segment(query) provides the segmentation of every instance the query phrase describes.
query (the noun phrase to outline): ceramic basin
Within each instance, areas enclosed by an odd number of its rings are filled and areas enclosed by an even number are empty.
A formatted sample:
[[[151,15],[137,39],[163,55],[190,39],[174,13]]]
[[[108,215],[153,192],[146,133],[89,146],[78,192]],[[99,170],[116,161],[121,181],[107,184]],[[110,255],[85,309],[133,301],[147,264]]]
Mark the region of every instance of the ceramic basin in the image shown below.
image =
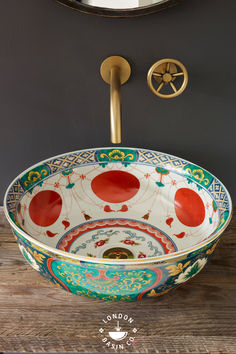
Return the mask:
[[[4,209],[22,253],[31,266],[58,286],[70,292],[80,295],[107,300],[136,300],[163,294],[192,278],[205,266],[221,235],[230,221],[232,206],[229,194],[223,184],[209,172],[200,167],[180,158],[151,150],[128,148],[99,148],[73,152],[48,159],[33,166],[18,176],[9,187],[5,195]]]

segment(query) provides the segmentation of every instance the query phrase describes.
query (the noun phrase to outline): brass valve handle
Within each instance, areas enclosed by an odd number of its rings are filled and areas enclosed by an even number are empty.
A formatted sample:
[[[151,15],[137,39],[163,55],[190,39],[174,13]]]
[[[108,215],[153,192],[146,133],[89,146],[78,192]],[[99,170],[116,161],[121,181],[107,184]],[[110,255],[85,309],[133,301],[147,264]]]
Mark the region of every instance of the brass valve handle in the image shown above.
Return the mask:
[[[188,81],[188,73],[184,65],[179,61],[175,59],[162,59],[153,64],[149,71],[147,75],[147,82],[149,87],[154,94],[159,97],[167,99],[176,97],[182,93],[185,89],[187,85]],[[165,85],[170,85],[172,89],[173,93],[167,94],[161,92]],[[182,84],[178,89],[174,82],[179,76],[182,80]],[[152,81],[156,81],[158,84],[156,89]]]

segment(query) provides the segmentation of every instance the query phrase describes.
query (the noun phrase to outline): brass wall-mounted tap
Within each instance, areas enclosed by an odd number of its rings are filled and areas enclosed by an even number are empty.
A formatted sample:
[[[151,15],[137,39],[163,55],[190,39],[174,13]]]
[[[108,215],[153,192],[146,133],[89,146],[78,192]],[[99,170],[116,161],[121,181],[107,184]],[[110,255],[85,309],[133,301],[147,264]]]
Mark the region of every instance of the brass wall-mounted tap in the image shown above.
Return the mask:
[[[102,77],[104,81],[110,85],[110,119],[111,141],[112,143],[117,144],[121,143],[121,105],[122,101],[121,96],[121,85],[128,81],[131,73],[131,69],[129,64],[127,60],[122,57],[118,56],[111,56],[104,60],[101,66],[100,71]]]
[[[121,86],[128,81],[131,73],[131,69],[127,60],[120,56],[110,56],[102,62],[100,69],[101,75],[104,81],[110,85],[110,120],[111,142],[115,144],[121,143],[121,100]],[[186,88],[188,81],[188,73],[184,65],[176,59],[162,59],[153,64],[147,75],[147,82],[149,87],[154,94],[160,98],[173,98],[181,94]],[[169,88],[170,92],[165,91]]]

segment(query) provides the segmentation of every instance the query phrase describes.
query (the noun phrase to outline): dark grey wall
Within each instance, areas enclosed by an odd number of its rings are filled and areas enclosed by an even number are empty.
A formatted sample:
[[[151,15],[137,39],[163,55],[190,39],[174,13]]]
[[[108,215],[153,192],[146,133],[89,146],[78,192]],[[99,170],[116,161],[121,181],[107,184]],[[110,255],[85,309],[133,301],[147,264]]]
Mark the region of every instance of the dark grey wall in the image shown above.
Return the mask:
[[[99,73],[100,62],[107,56],[116,54],[125,56],[132,64],[132,78],[123,88],[123,145],[149,148],[177,155],[199,164],[208,169],[222,180],[228,188],[236,204],[235,163],[236,137],[235,131],[236,89],[235,41],[236,5],[235,0],[185,0],[182,4],[158,14],[134,19],[108,19],[81,14],[57,4],[50,0],[13,0],[0,2],[0,101],[1,135],[0,144],[2,165],[0,177],[1,186],[0,190],[2,199],[6,187],[16,175],[34,163],[57,154],[87,147],[109,146],[109,88],[102,80]],[[185,64],[189,72],[189,86],[182,96],[171,100],[162,100],[155,97],[146,85],[146,74],[149,68],[155,61],[165,57],[177,58]]]

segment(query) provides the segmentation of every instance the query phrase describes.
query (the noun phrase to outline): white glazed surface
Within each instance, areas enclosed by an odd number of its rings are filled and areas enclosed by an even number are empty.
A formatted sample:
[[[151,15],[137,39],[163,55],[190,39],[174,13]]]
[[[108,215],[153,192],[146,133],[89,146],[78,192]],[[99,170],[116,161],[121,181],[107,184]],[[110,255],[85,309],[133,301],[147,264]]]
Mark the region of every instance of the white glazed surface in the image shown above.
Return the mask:
[[[218,211],[214,212],[212,196],[206,190],[195,183],[189,183],[186,177],[172,171],[163,175],[157,172],[155,166],[147,166],[135,163],[125,167],[122,163],[110,163],[104,167],[97,164],[74,168],[73,172],[66,175],[58,173],[44,180],[43,185],[36,185],[30,192],[26,192],[20,202],[20,210],[17,214],[17,221],[21,227],[25,231],[35,239],[49,246],[63,250],[63,241],[70,234],[76,233],[77,227],[84,227],[86,231],[78,236],[73,242],[67,251],[79,255],[101,258],[106,250],[113,247],[124,247],[133,253],[133,258],[152,257],[186,249],[195,245],[207,238],[212,234],[219,224],[219,216]],[[123,171],[136,177],[141,184],[134,196],[127,200],[115,203],[103,200],[92,190],[92,182],[95,177],[109,171]],[[57,220],[53,224],[46,226],[40,226],[33,222],[30,216],[29,209],[32,200],[40,191],[52,190],[60,195],[62,200],[62,208]],[[205,209],[205,218],[198,226],[191,227],[183,224],[176,214],[176,206],[178,209],[178,202],[175,198],[177,190],[185,188],[194,191],[201,199]],[[100,225],[105,219],[109,223],[113,220],[119,220],[124,223],[137,223],[138,228],[121,225],[107,225],[103,228],[88,230],[89,226],[93,223]],[[151,230],[155,229],[157,234],[156,238],[143,228],[150,226]],[[167,245],[165,250],[163,247],[162,242]],[[135,243],[129,242],[123,243],[128,239]],[[188,214],[188,208],[183,213]],[[158,237],[163,239],[161,243]],[[156,183],[163,184],[163,187]]]

